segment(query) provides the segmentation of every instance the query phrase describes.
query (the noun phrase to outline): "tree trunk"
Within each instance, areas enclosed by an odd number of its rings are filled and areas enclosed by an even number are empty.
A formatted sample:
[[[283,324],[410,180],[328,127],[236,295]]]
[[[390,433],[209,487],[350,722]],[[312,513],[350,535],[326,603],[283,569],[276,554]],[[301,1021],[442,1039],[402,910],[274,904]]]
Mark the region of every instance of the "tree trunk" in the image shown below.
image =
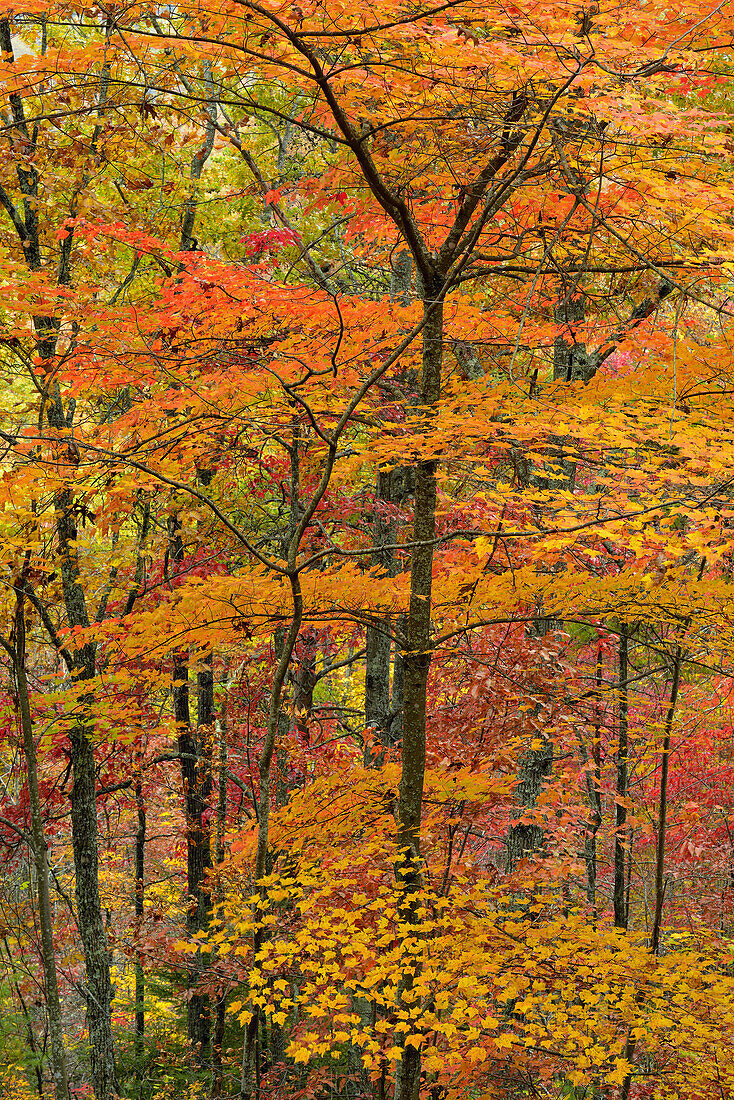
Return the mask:
[[[221,722],[217,723],[219,738],[218,767],[218,794],[215,827],[215,842],[214,861],[216,872],[214,881],[216,902],[223,901],[223,890],[219,872],[219,868],[224,858],[224,836],[226,824],[227,802],[227,755],[226,720],[224,715]],[[223,1090],[223,1051],[226,1016],[226,996],[224,992],[217,1001],[212,1042],[212,1080],[210,1094],[212,1100],[221,1097]]]
[[[293,704],[292,729],[298,732],[304,744],[310,744],[310,721],[313,709],[313,694],[316,683],[316,661],[318,641],[317,631],[311,627],[302,633],[298,640],[295,655],[297,659],[296,667],[291,676],[293,688]]]
[[[204,666],[197,674],[197,736],[192,733],[190,711],[188,654],[180,653],[176,658],[173,671],[173,701],[182,776],[187,839],[187,931],[192,936],[207,928],[209,923],[210,897],[205,885],[206,873],[211,866],[210,839],[205,814],[211,789],[211,774],[202,745],[211,734],[214,717],[212,655],[204,657]],[[203,143],[191,160],[190,169],[192,192],[184,205],[180,239],[180,251],[195,250],[198,246],[194,231],[199,202],[195,190],[214,145],[217,107],[215,101],[211,66],[206,64],[204,74],[205,84],[209,97],[204,108],[204,128]],[[208,1057],[211,1025],[209,999],[204,995],[191,991],[199,982],[204,964],[200,947],[186,978],[190,996],[187,1002],[187,1033],[199,1066],[205,1065]],[[184,552],[179,519],[175,515],[171,521],[172,559],[177,566],[183,562]],[[215,471],[207,469],[198,474],[203,485],[209,486]]]
[[[299,576],[294,566],[301,534],[308,519],[307,515],[291,538],[288,554],[293,612],[288,632],[283,641],[280,655],[274,675],[269,709],[267,733],[258,762],[259,789],[257,810],[258,836],[254,873],[255,882],[259,884],[266,874],[268,867],[268,847],[271,793],[271,769],[281,723],[283,689],[303,619],[303,600]],[[253,1006],[253,1013],[247,1025],[243,1047],[240,1093],[241,1100],[261,1100],[261,1052],[260,1027],[262,1014],[258,1006]],[[265,940],[266,932],[262,925],[257,925],[253,937],[253,957],[255,960]],[[256,919],[260,916],[256,902],[255,909]],[[313,511],[317,499],[316,495],[312,500]],[[325,475],[323,482],[329,483]]]
[[[413,261],[410,252],[406,249],[402,249],[393,260],[391,271],[390,296],[392,300],[397,300],[403,305],[409,305],[413,297],[411,288],[413,268]]]
[[[84,952],[87,982],[86,997],[90,1047],[92,1084],[97,1100],[109,1100],[117,1090],[111,1017],[111,1000],[110,961],[99,890],[98,857],[98,831],[96,797],[96,775],[93,744],[94,725],[93,718],[94,694],[88,691],[78,699],[84,717],[70,732],[72,771],[71,815],[78,925]],[[56,499],[56,511],[61,577],[68,624],[72,627],[88,628],[90,624],[77,555],[77,530],[74,515],[74,501],[72,491],[64,488]],[[75,682],[81,684],[92,679],[96,671],[96,656],[94,644],[88,642],[71,653],[70,671]],[[60,409],[53,401],[49,409],[49,419],[56,428],[67,427],[66,422],[59,423]]]
[[[517,801],[523,809],[533,809],[536,803],[544,781],[551,774],[554,755],[553,743],[545,741],[540,749],[531,749],[521,758],[519,780],[516,792]],[[521,820],[512,825],[508,831],[507,844],[507,859],[508,871],[513,870],[522,859],[543,851],[545,840],[545,831],[543,826],[531,821]]]
[[[173,671],[173,705],[182,778],[187,844],[187,931],[191,937],[207,927],[211,899],[205,885],[206,873],[211,864],[208,826],[205,821],[210,782],[206,761],[202,764],[199,740],[192,731],[190,709],[188,652],[178,652],[175,657]],[[208,997],[195,991],[200,979],[203,966],[202,954],[199,947],[187,974],[188,997],[187,1004],[187,1033],[199,1065],[203,1066],[207,1061],[210,1031],[210,1014]],[[201,737],[205,737],[213,716],[213,677],[211,669],[204,667],[197,675],[198,700],[197,717]],[[171,556],[176,568],[184,560],[184,548],[178,519],[175,515],[170,522],[172,550]]]
[[[99,893],[95,775],[95,765],[91,738],[93,731],[92,726],[80,726],[71,733],[73,768],[73,778],[71,802],[72,836],[76,878],[75,891],[79,929],[85,956],[87,980],[86,997],[90,1043],[92,1083],[97,1100],[109,1100],[117,1090],[114,1062],[113,1038],[111,1024],[111,989],[108,948]]]
[[[24,589],[22,585],[16,589],[16,604],[14,620],[15,647],[4,646],[12,657],[17,693],[28,788],[32,843],[37,878],[38,910],[41,939],[41,952],[51,1051],[52,1076],[56,1100],[68,1100],[69,1094],[62,1021],[53,937],[53,924],[50,897],[47,847],[38,782],[38,774],[26,664]]]
[[[117,1089],[111,1016],[110,960],[99,892],[96,775],[93,745],[94,725],[94,693],[82,687],[94,678],[96,671],[96,651],[94,643],[86,642],[78,648],[67,648],[60,639],[46,608],[28,586],[27,592],[40,615],[49,636],[66,665],[73,683],[80,688],[77,703],[78,720],[69,732],[72,779],[71,804],[71,827],[75,874],[75,891],[78,927],[84,954],[86,977],[85,993],[90,1044],[91,1081],[96,1100],[109,1100]],[[69,488],[60,488],[54,499],[59,569],[68,627],[88,629],[90,623],[85,594],[80,579],[73,491]],[[47,414],[50,427],[65,434],[72,427],[74,407],[72,400],[65,415],[57,385],[48,395]],[[53,356],[54,338],[41,336],[43,319],[34,318],[38,325],[38,349]],[[71,440],[67,449],[67,462],[72,468],[79,462],[79,453]]]
[[[393,665],[390,710],[390,735],[392,743],[401,743],[403,734],[404,684],[404,667],[401,647],[396,637],[393,648]],[[406,624],[406,615],[399,615],[397,623],[397,631],[399,635],[405,636]]]
[[[383,617],[367,626],[366,635],[365,697],[365,726],[385,748],[394,743],[391,728],[390,665],[392,639],[390,617]],[[373,545],[375,552],[372,556],[372,562],[378,565],[390,575],[395,573],[395,556],[393,551],[387,548],[396,539],[396,527],[393,521],[385,520],[379,510],[379,502],[391,504],[393,500],[393,486],[392,471],[379,471],[377,477],[377,503],[373,517]],[[384,752],[371,756],[370,745],[365,746],[365,764],[377,763],[384,758]]]
[[[592,768],[586,772],[588,797],[591,811],[591,821],[586,835],[587,892],[588,899],[596,911],[597,855],[597,835],[602,823],[601,780],[601,736],[602,714],[603,652],[600,641],[597,647],[595,686],[595,714],[593,740],[591,748]]]
[[[204,81],[209,98],[203,108],[204,118],[204,135],[202,144],[190,162],[190,177],[193,190],[184,205],[180,238],[180,251],[196,250],[198,244],[194,235],[196,215],[199,203],[196,194],[196,188],[202,175],[203,169],[213,149],[216,130],[217,109],[211,64],[206,63],[204,67]]]
[[[397,874],[401,896],[402,919],[419,930],[419,892],[422,881],[420,849],[420,833],[426,749],[426,690],[431,658],[431,606],[437,485],[435,460],[418,462],[415,469],[415,493],[410,595],[406,627],[406,648],[403,656],[404,687],[402,765],[399,793],[397,839],[399,855]],[[425,287],[421,395],[421,406],[426,410],[436,405],[440,395],[443,349],[443,303],[439,296],[440,280],[435,276],[434,285]],[[420,1048],[403,1044],[396,1100],[418,1100],[421,1060]],[[417,976],[417,963],[407,961],[399,995],[399,1002],[409,993]]]
[[[135,861],[135,912],[138,935],[141,931],[144,915],[144,882],[145,860],[146,822],[145,806],[142,793],[142,782],[138,780],[135,786],[135,792],[138,824],[136,834]],[[142,1091],[145,1026],[145,980],[141,954],[137,952],[135,964],[135,1026],[134,1049],[138,1087]]]
[[[663,735],[660,785],[659,794],[659,810],[656,851],[655,892],[655,909],[650,950],[653,955],[657,955],[659,951],[665,890],[664,872],[667,819],[667,795],[672,728],[678,696],[682,655],[680,643],[676,648],[673,664],[673,671],[670,698]]]
[[[559,333],[554,342],[553,380],[570,382],[579,380],[588,382],[595,372],[596,366],[593,356],[588,355],[586,344],[568,340]],[[570,335],[574,325],[582,323],[584,319],[584,304],[583,297],[562,301],[555,309],[555,320],[565,325]]]
[[[625,885],[625,851],[624,836],[627,818],[626,800],[628,791],[628,645],[629,631],[626,623],[620,626],[619,645],[618,732],[617,768],[616,791],[617,796],[615,822],[614,873],[614,922],[616,927],[627,930],[629,916]]]

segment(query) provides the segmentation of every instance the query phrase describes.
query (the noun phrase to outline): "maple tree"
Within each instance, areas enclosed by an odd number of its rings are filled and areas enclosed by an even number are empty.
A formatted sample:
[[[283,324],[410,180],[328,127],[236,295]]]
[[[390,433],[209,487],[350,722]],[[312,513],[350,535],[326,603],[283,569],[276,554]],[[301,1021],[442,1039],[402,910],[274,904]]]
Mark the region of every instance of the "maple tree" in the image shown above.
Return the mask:
[[[5,705],[4,754],[14,761],[14,712],[20,715],[26,761],[40,731],[38,791],[14,769],[2,818],[9,867],[32,831],[42,941],[35,980],[44,991],[57,1096],[66,1090],[50,964],[85,1011],[62,1022],[79,1043],[86,1015],[89,1059],[74,1045],[69,1079],[96,1095],[163,1095],[177,1055],[146,1050],[155,982],[168,981],[167,1004],[186,1012],[191,1063],[175,1067],[176,1085],[260,1099],[265,1091],[376,1096],[551,1095],[727,1096],[732,1087],[729,915],[732,868],[724,750],[713,768],[703,748],[729,729],[731,370],[727,339],[732,255],[730,147],[723,96],[730,69],[731,20],[723,6],[445,4],[194,4],[91,9],[46,1],[0,19],[8,157],[2,170],[3,541],[9,633],[2,647],[15,681]],[[48,876],[75,920],[78,936],[41,896]],[[115,1005],[111,975],[135,974],[125,1017]],[[28,934],[16,921],[11,942],[24,953]],[[55,835],[47,874],[44,827]],[[130,1028],[132,1061],[120,1055]]]

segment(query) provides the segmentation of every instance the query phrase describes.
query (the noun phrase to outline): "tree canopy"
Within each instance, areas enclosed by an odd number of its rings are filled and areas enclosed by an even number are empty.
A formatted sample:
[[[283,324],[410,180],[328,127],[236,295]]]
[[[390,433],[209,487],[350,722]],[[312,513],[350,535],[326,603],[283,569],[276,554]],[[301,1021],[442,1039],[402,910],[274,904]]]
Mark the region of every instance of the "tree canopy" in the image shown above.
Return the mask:
[[[0,1084],[7,1097],[284,1100],[564,1100],[734,1098],[733,584],[734,492],[732,13],[726,4],[437,2],[235,1],[90,6],[31,0],[0,10],[3,159],[0,169],[0,459],[1,863]]]

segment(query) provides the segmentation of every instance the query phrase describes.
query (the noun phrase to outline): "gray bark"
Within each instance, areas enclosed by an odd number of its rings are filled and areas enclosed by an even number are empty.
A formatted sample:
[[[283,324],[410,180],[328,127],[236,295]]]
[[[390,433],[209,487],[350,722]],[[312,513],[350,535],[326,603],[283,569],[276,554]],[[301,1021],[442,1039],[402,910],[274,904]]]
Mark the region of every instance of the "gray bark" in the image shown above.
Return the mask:
[[[191,724],[189,685],[189,654],[186,650],[175,655],[173,671],[173,705],[181,767],[187,840],[187,931],[192,937],[208,927],[210,898],[206,883],[206,874],[211,865],[209,830],[204,820],[210,791],[210,774],[200,742],[206,735],[206,726],[211,723],[209,689],[212,671],[205,667],[197,675],[198,699],[197,724],[202,732],[196,736]],[[203,964],[202,951],[198,949],[186,976],[190,996],[187,1002],[187,1033],[199,1065],[203,1066],[207,1061],[210,1032],[210,1014],[208,997],[194,991],[200,980]],[[178,518],[174,516],[170,522],[172,551],[171,556],[175,568],[180,566],[185,555]]]
[[[390,294],[391,299],[397,300],[403,305],[409,305],[412,299],[412,291],[411,286],[412,282],[413,264],[410,252],[406,249],[402,249],[394,258],[391,269]]]
[[[78,926],[85,956],[87,1021],[89,1028],[92,1084],[97,1100],[109,1100],[117,1090],[111,1015],[110,961],[99,890],[98,859],[98,831],[96,797],[96,775],[92,737],[94,730],[93,714],[94,694],[89,690],[79,701],[83,718],[70,731],[72,771],[71,816]],[[56,519],[62,584],[67,620],[70,626],[89,627],[90,623],[77,555],[77,530],[74,515],[74,499],[70,490],[64,488],[56,499]],[[91,680],[96,673],[96,653],[93,643],[88,643],[68,655],[70,671],[75,682],[82,684]],[[60,399],[50,402],[48,416],[54,428],[66,427],[59,422]],[[70,461],[76,457],[70,449]]]
[[[426,749],[426,690],[431,658],[431,605],[437,486],[435,461],[422,461],[415,466],[415,493],[410,595],[406,626],[406,647],[403,655],[403,752],[398,804],[398,822],[397,839],[400,862],[396,871],[402,894],[402,919],[417,925],[419,919],[417,895],[422,883],[420,848],[420,832]],[[434,286],[427,286],[424,315],[421,391],[421,405],[425,408],[435,407],[440,395],[443,350],[443,302],[438,296],[440,281],[436,274]],[[419,1100],[421,1055],[418,1047],[405,1045],[403,1051],[396,1091],[396,1100]],[[406,967],[401,984],[400,999],[411,990],[417,974],[413,965]]]
[[[390,731],[391,739],[396,743],[401,743],[403,735],[404,685],[404,668],[401,648],[397,639],[394,644],[391,698],[391,718]],[[405,635],[406,619],[404,615],[398,616],[397,628],[398,636]]]
[[[586,827],[585,846],[585,856],[587,871],[587,897],[596,912],[597,860],[597,835],[602,823],[601,782],[601,746],[602,700],[601,695],[603,667],[603,651],[600,642],[597,647],[595,689],[595,714],[591,752],[591,766],[582,740],[582,762],[585,767],[586,782],[590,813],[590,820]]]
[[[113,1041],[110,1016],[111,992],[107,943],[99,895],[97,846],[96,783],[93,747],[92,693],[80,698],[83,717],[70,733],[72,772],[71,821],[76,883],[77,920],[85,958],[87,1014],[90,1040],[92,1086],[98,1100],[108,1100],[116,1089]],[[10,95],[11,124],[28,145],[29,159],[16,165],[19,194],[18,204],[0,185],[0,202],[22,245],[24,261],[31,272],[40,270],[42,263],[37,170],[31,163],[38,131],[28,126],[21,95]],[[55,504],[61,579],[68,626],[89,627],[89,617],[78,565],[73,492],[63,488],[56,495]],[[43,315],[32,316],[37,355],[48,363],[55,354],[59,329],[58,317]],[[50,428],[65,432],[73,426],[73,400],[65,411],[57,384],[53,383],[44,393],[45,410]],[[79,684],[91,680],[96,672],[95,648],[89,644],[74,652],[62,651],[73,680]],[[58,282],[68,286],[71,276],[70,259],[73,240],[73,228],[59,247]],[[9,20],[3,18],[0,22],[0,44],[5,55],[14,56]],[[110,73],[103,68],[99,81],[98,111],[102,111]],[[71,436],[66,455],[70,468],[79,462],[79,454]],[[102,129],[98,122],[90,140],[90,149],[95,147]],[[58,649],[60,645],[49,616],[44,621]],[[77,193],[73,194],[71,212],[74,216]]]
[[[312,628],[308,628],[300,635],[296,649],[297,665],[291,676],[293,688],[293,715],[291,728],[299,733],[305,744],[310,744],[310,721],[313,709],[313,694],[316,683],[317,632]]]
[[[195,154],[190,165],[190,178],[193,185],[198,184],[202,174],[204,166],[212,152],[216,130],[217,110],[211,65],[207,63],[205,67],[205,84],[209,98],[205,104],[206,119],[202,144]],[[196,248],[197,243],[193,234],[198,206],[198,199],[194,193],[185,202],[182,221],[180,244],[181,251],[189,251]]]
[[[620,626],[619,645],[618,745],[616,764],[616,792],[617,796],[615,822],[614,879],[613,897],[615,926],[627,930],[628,918],[627,892],[625,888],[625,840],[627,813],[625,802],[628,791],[628,699],[627,690],[628,668],[628,642],[629,632],[626,623]]]
[[[227,802],[227,753],[226,722],[224,718],[217,724],[219,739],[218,766],[218,792],[215,828],[215,840],[214,861],[217,871],[215,878],[215,897],[218,902],[223,900],[223,891],[219,872],[219,868],[224,858],[224,837],[226,824]],[[212,1043],[212,1079],[210,1095],[214,1100],[222,1095],[224,1079],[223,1051],[226,1015],[226,993],[218,999],[216,1006]]]
[[[469,341],[454,341],[452,349],[457,361],[465,378],[470,381],[477,381],[484,376],[484,368],[478,356],[474,345]]]
[[[146,814],[142,791],[142,782],[138,780],[135,786],[137,817],[137,823],[135,853],[135,912],[137,928],[141,931],[144,914],[145,857],[146,825]],[[137,953],[135,963],[135,1028],[134,1047],[138,1084],[142,1085],[145,1030],[145,979],[141,954]]]
[[[532,749],[523,755],[520,762],[519,782],[516,791],[516,799],[522,808],[528,810],[535,806],[544,781],[552,771],[554,750],[551,742],[546,741],[540,749]],[[531,820],[523,820],[522,815],[519,820],[509,828],[507,840],[507,865],[509,871],[513,870],[521,860],[543,852],[545,834],[543,826]]]
[[[682,646],[678,644],[674,655],[670,698],[663,735],[661,769],[659,796],[659,810],[656,851],[655,880],[655,907],[650,949],[654,956],[659,953],[666,885],[664,878],[666,833],[667,825],[669,764],[672,729],[678,697],[682,657]]]
[[[583,297],[562,302],[555,308],[555,318],[557,322],[564,325],[571,339],[567,339],[565,334],[558,334],[554,340],[553,380],[570,382],[580,380],[587,383],[596,371],[595,359],[587,351],[585,343],[577,342],[573,336],[573,326],[584,320],[584,304]]]
[[[14,620],[14,645],[1,642],[11,658],[17,691],[21,730],[28,788],[31,825],[32,849],[36,871],[39,925],[41,936],[41,952],[51,1052],[51,1069],[56,1100],[69,1100],[69,1092],[60,1001],[54,948],[52,910],[50,901],[48,855],[38,782],[38,774],[29,689],[26,671],[24,584],[22,578],[16,590],[16,606]]]
[[[365,704],[365,725],[386,748],[395,743],[391,709],[390,686],[392,631],[389,615],[373,621],[366,629]],[[396,524],[380,516],[379,503],[373,514],[373,548],[372,563],[380,565],[390,576],[396,573],[395,554],[387,547],[396,541]],[[377,501],[392,504],[394,499],[393,491],[400,491],[403,479],[403,469],[379,472],[377,476]],[[373,758],[366,747],[364,764],[379,763],[385,753]]]

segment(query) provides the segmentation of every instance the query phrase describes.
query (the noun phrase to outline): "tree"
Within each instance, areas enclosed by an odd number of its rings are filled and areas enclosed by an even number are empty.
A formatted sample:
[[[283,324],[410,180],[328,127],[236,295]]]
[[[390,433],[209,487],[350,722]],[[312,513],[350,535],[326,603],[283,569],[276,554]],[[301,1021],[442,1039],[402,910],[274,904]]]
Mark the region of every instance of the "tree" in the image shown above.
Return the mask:
[[[20,493],[39,484],[31,546],[44,578],[53,576],[43,539],[55,532],[65,617],[58,616],[52,579],[26,594],[74,682],[66,698],[74,777],[72,817],[79,927],[86,951],[93,1086],[101,1098],[114,1088],[108,951],[97,881],[95,744],[137,736],[140,691],[162,705],[170,676],[186,810],[189,917],[189,1034],[205,1063],[209,902],[211,760],[188,712],[189,660],[198,661],[199,731],[215,725],[214,661],[255,668],[267,714],[250,718],[233,774],[257,824],[251,881],[234,898],[238,950],[249,936],[242,1095],[259,1095],[268,1069],[262,1045],[296,1010],[269,980],[292,965],[291,942],[321,958],[318,927],[299,911],[299,934],[288,939],[288,915],[343,884],[338,931],[345,938],[373,859],[380,866],[372,896],[395,911],[393,930],[370,918],[359,925],[360,958],[323,971],[328,1011],[316,1032],[294,1026],[291,1057],[302,1062],[339,1049],[324,1033],[351,982],[373,1016],[341,1020],[382,1092],[391,1080],[399,1100],[494,1080],[520,1090],[523,1078],[628,1089],[635,1050],[662,1059],[668,1026],[657,1019],[686,964],[705,982],[712,954],[689,954],[623,1000],[645,946],[574,913],[575,863],[588,815],[575,779],[558,763],[535,773],[519,814],[511,780],[519,759],[573,759],[591,698],[598,744],[587,795],[595,802],[594,844],[614,846],[616,925],[628,925],[635,769],[653,750],[629,731],[658,712],[630,691],[633,661],[678,639],[661,751],[669,759],[685,654],[701,646],[713,668],[721,659],[709,636],[728,608],[727,581],[695,579],[702,560],[721,558],[729,509],[720,407],[730,390],[724,371],[702,384],[695,330],[710,309],[722,316],[730,251],[726,140],[681,101],[680,72],[695,74],[721,51],[726,22],[686,5],[673,21],[640,3],[623,24],[617,10],[512,9],[460,2],[443,8],[375,4],[353,16],[330,8],[247,4],[224,12],[197,5],[155,14],[134,6],[96,18],[62,5],[44,7],[37,50],[10,62],[6,76],[19,200],[1,200],[18,237],[6,266],[19,295],[4,344],[27,372],[38,401],[7,427],[9,546],[30,546]],[[402,696],[399,776],[388,745],[364,775],[346,751],[331,758],[309,733],[317,675],[313,630],[329,640],[331,671],[353,667],[363,649],[374,674],[376,633],[381,631],[379,723],[384,719],[391,633]],[[196,240],[192,221],[212,163],[215,131],[229,146],[211,180],[247,168],[268,227],[246,235],[239,255],[224,262],[207,253],[217,220],[205,214]],[[353,790],[377,810],[379,848],[366,844],[364,807],[346,796],[354,875],[334,856],[335,827],[310,840],[334,875],[326,882],[286,826],[321,789],[340,806],[332,770],[347,761]],[[601,1007],[589,1059],[562,985],[590,997],[579,946],[593,942],[613,994],[635,1023],[606,1031]],[[405,470],[391,543],[360,521],[377,479]],[[609,826],[603,696],[617,697],[616,834]],[[619,675],[608,685],[586,646],[588,629],[620,636]],[[63,148],[73,182],[55,181],[64,216],[38,188],[46,160]],[[654,947],[662,933],[664,798],[659,800]],[[478,861],[479,835],[510,836],[510,879],[495,855]],[[502,1052],[553,1041],[559,1055],[530,1055],[512,1072]],[[547,954],[555,938],[569,945],[569,967],[548,977]],[[700,1017],[694,1013],[680,1074],[698,1058]],[[459,748],[499,779],[479,787]],[[356,736],[343,713],[327,732],[348,744]],[[147,196],[155,179],[168,201],[159,220]],[[534,1000],[520,971],[524,956],[543,992]],[[652,663],[639,676],[657,692],[666,678]],[[619,348],[639,361],[639,375],[625,379]],[[511,743],[503,749],[488,734],[498,715]],[[489,684],[482,668],[501,669],[502,689]],[[390,946],[388,964],[377,965],[374,942]],[[283,722],[291,683],[297,721]],[[729,1020],[729,987],[721,988],[721,1021]],[[181,172],[168,192],[158,167]],[[67,24],[63,49],[47,27]],[[163,654],[163,676],[151,669],[150,653]],[[476,984],[470,996],[460,982],[467,968]],[[433,810],[423,804],[426,767]],[[41,146],[41,122],[57,143]],[[77,117],[94,122],[84,139]],[[451,946],[464,937],[471,957]]]

